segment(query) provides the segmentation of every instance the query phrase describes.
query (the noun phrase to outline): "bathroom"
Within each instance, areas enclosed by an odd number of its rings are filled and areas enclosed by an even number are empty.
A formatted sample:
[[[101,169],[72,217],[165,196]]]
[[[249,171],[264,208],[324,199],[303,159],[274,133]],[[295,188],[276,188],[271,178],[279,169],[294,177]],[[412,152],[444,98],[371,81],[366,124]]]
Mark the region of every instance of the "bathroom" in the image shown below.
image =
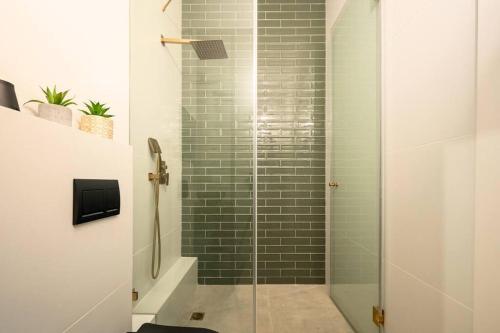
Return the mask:
[[[0,65],[0,150],[3,162],[0,171],[0,333],[166,332],[271,333],[302,332],[355,333],[500,333],[496,309],[500,306],[499,227],[500,167],[500,4],[493,0],[428,1],[384,0],[170,0],[47,1],[19,0],[0,2],[0,31],[4,31]],[[86,205],[102,204],[116,205],[97,218]],[[103,190],[112,197],[90,200],[86,193]]]

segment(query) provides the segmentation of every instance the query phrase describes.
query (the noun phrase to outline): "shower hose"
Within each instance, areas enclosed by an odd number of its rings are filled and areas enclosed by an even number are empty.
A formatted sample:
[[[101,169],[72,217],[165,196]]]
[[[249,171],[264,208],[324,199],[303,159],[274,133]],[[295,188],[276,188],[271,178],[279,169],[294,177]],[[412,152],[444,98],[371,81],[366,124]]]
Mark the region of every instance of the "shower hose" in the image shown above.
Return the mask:
[[[160,159],[161,158],[157,157],[157,176],[154,180],[154,193],[155,207],[154,230],[153,240],[152,259],[152,268],[151,270],[152,278],[155,279],[159,276],[161,265],[161,247],[160,218],[159,209],[160,187]],[[156,255],[159,258],[156,261]]]

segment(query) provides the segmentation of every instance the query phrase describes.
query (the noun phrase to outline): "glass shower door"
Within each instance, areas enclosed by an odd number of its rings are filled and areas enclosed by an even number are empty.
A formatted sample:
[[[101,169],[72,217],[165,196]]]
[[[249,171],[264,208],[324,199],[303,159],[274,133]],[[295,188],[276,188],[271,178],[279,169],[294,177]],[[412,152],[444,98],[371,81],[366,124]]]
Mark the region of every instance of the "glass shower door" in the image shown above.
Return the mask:
[[[359,333],[369,333],[380,332],[372,320],[372,308],[380,304],[380,230],[381,226],[380,211],[380,156],[381,152],[380,135],[378,29],[378,1],[370,0],[348,0],[331,33],[331,86],[332,106],[331,113],[330,172],[332,177],[330,198],[331,262],[331,297],[353,327]]]
[[[256,0],[220,0],[216,1],[196,0],[184,0],[182,6],[182,37],[196,40],[222,40],[228,55],[228,59],[202,60],[189,44],[183,47],[182,79],[182,138],[183,146],[182,161],[183,165],[182,190],[182,255],[198,258],[198,286],[192,301],[191,313],[205,313],[203,321],[187,320],[181,326],[204,327],[222,333],[253,333],[255,329],[255,259],[254,255],[255,217],[254,171],[256,146],[254,142],[254,114],[256,105],[254,83],[256,67]]]
[[[255,116],[256,112],[257,0],[214,0],[152,1],[134,0],[130,2],[131,24],[131,131],[130,140],[134,150],[134,284],[138,298],[134,305],[134,314],[153,316],[156,323],[161,325],[208,328],[221,333],[255,333],[255,261],[256,145]],[[148,173],[156,169],[156,162],[148,144],[148,137],[157,139],[170,175],[170,182],[161,186],[156,214],[156,192],[148,178]],[[150,273],[153,265],[162,260],[158,276]],[[152,224],[158,214],[160,226]],[[153,235],[159,235],[160,241],[153,242]]]

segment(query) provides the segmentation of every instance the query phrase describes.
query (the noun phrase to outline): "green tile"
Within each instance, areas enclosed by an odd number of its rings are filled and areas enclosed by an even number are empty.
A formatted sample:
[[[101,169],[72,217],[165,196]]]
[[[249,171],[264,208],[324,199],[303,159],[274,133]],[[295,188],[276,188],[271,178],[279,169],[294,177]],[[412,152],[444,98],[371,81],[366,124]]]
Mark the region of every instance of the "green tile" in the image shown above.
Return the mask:
[[[322,277],[297,277],[296,279],[296,283],[299,284],[312,284],[314,285],[319,284],[323,284],[325,283],[325,279],[324,276]]]
[[[260,0],[259,5],[259,60],[259,117],[266,117],[266,122],[259,121],[258,206],[259,264],[259,283],[324,283],[325,191],[325,6],[321,0]],[[239,3],[221,3],[216,0],[185,0],[183,7],[183,35],[187,38],[223,38],[231,58],[224,61],[200,62],[190,47],[183,47],[183,178],[183,244],[183,252],[200,257],[199,281],[203,284],[252,284],[251,270],[252,210],[252,107],[249,93],[251,80],[241,81],[241,77],[250,78],[252,51],[251,6]],[[311,252],[295,254],[296,250]]]

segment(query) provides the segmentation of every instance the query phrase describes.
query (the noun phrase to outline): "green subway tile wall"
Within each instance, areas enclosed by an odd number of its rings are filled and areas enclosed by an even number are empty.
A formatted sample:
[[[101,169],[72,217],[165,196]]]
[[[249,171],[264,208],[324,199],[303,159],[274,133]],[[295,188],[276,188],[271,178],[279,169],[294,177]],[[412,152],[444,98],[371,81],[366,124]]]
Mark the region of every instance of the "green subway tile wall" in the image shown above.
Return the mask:
[[[259,283],[324,283],[325,271],[325,82],[325,0],[259,0],[258,13],[258,200],[258,273]]]
[[[258,213],[258,283],[324,283],[325,269],[325,7],[324,0],[259,0],[258,11]],[[222,0],[183,0],[183,36],[187,38],[213,39],[222,38],[228,50],[229,60],[199,61],[189,46],[184,47],[183,63],[183,255],[199,257],[199,282],[203,284],[239,284],[252,282],[251,252],[252,248],[252,99],[252,1]]]

